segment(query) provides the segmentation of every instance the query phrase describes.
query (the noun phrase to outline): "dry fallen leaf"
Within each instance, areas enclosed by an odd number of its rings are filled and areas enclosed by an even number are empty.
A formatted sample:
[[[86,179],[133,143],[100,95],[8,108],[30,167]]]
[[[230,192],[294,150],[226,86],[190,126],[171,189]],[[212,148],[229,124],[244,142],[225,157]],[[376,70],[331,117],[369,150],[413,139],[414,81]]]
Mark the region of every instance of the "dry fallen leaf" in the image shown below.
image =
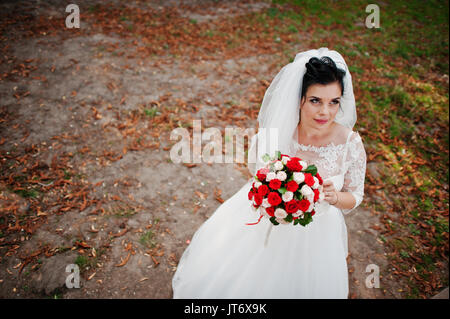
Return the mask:
[[[77,245],[84,248],[90,248],[92,247],[85,242],[83,241],[77,241],[76,244]]]
[[[214,191],[215,199],[221,203],[225,202],[224,201],[221,196],[222,191],[219,189],[215,189]]]
[[[152,259],[155,264],[155,268],[156,267],[160,264],[159,263],[153,255],[150,255]]]
[[[126,258],[122,260],[122,257],[121,259],[121,263],[120,263],[114,266],[118,267],[121,267],[125,265],[128,261],[131,255],[131,252],[129,252]]]
[[[47,213],[40,211],[40,209],[38,206],[37,211],[37,216],[47,216]]]
[[[19,266],[23,263],[20,262],[20,263],[14,266],[13,265],[13,269],[17,269],[19,267],[21,267]]]
[[[129,229],[124,228],[126,229],[124,229],[118,233],[116,234],[111,234],[111,236],[115,237],[119,237],[125,234],[128,230]]]
[[[89,276],[87,280],[89,281],[90,280],[95,276],[96,272],[95,272]]]
[[[195,191],[196,195],[200,197],[201,199],[205,200],[206,198],[206,194],[203,193],[199,191]]]

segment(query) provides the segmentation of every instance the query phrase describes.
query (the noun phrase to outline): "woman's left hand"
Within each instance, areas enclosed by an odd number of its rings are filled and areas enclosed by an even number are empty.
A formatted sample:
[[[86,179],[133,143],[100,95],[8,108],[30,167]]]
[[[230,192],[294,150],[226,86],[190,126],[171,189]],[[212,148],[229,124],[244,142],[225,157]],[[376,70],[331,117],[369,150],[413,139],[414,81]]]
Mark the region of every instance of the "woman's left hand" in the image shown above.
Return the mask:
[[[323,191],[325,196],[324,198],[329,204],[334,205],[337,203],[338,199],[337,191],[336,190],[332,181],[331,180],[327,180],[323,182]]]

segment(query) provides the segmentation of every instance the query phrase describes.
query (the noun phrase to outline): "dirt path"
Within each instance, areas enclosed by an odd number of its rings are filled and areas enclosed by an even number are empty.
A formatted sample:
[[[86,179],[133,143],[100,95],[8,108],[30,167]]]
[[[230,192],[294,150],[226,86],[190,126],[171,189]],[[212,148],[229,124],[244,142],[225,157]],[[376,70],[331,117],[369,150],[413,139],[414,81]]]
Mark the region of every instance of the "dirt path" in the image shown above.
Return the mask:
[[[194,232],[211,215],[224,199],[231,197],[250,178],[245,167],[235,164],[198,164],[193,167],[171,163],[169,156],[169,131],[176,126],[188,127],[193,119],[201,119],[204,127],[225,127],[231,124],[242,127],[255,127],[259,100],[262,91],[278,70],[271,54],[256,54],[239,57],[209,56],[203,52],[196,56],[188,48],[185,55],[152,55],[142,58],[134,53],[141,40],[103,33],[88,23],[85,27],[91,34],[68,35],[64,33],[26,35],[30,27],[11,24],[5,32],[2,53],[5,57],[0,69],[3,74],[0,89],[0,129],[2,141],[0,147],[2,177],[0,203],[3,208],[3,227],[0,239],[0,298],[42,297],[77,298],[171,298],[171,282],[177,263]],[[397,298],[395,284],[383,276],[380,289],[369,289],[365,287],[366,265],[377,264],[382,275],[388,264],[375,229],[379,219],[362,207],[346,216],[349,238],[350,294],[352,298]],[[203,23],[263,9],[271,4],[262,1],[243,4],[235,11],[235,2],[197,1],[198,5],[217,6],[216,14],[200,9],[183,10],[181,17]],[[44,6],[31,1],[28,5],[6,2],[1,5],[1,12],[33,13],[37,17],[47,16],[55,20],[65,16],[64,8],[52,2]],[[75,263],[81,266],[81,289],[65,287],[67,265]],[[17,184],[21,181],[27,196],[13,191],[11,183],[5,183],[9,171]],[[148,4],[157,10],[179,4],[178,1],[162,2]],[[90,1],[80,3],[80,8],[96,8]],[[40,176],[40,184],[31,182]],[[14,223],[20,226],[12,231]],[[53,177],[44,181],[43,176]],[[38,18],[31,23],[40,23]]]

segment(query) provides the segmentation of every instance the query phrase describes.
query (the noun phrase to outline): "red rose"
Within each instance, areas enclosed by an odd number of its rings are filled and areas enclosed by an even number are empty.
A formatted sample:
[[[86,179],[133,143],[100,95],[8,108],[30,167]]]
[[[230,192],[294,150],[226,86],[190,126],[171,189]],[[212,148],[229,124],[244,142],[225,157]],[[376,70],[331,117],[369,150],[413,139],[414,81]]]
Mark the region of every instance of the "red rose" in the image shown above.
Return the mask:
[[[252,199],[254,195],[254,193],[251,189],[248,194],[248,199],[251,200],[252,200]]]
[[[269,187],[268,189],[267,185],[261,185],[258,189],[257,193],[264,197],[265,195],[269,193]]]
[[[299,185],[293,180],[286,183],[286,189],[289,191],[294,192],[298,189]]]
[[[289,170],[296,172],[300,172],[303,168],[299,161],[293,158],[292,158],[287,162],[286,166],[287,166]]]
[[[271,206],[276,206],[282,202],[282,200],[280,196],[279,196],[277,192],[270,192],[268,195],[268,201]]]
[[[316,173],[315,177],[318,179],[320,185],[324,184],[323,183],[323,180],[321,176],[320,177],[319,173]]]
[[[259,181],[264,181],[266,178],[266,174],[260,173],[259,170],[256,174],[257,177]]]
[[[258,194],[254,194],[254,200],[256,205],[259,206],[261,205],[263,200],[263,196],[261,196],[261,195],[257,193]]]
[[[309,187],[313,186],[315,182],[313,176],[309,173],[304,173],[305,178],[305,182]]]
[[[274,215],[275,207],[271,207],[273,206],[266,208],[266,211],[269,216],[273,217]]]
[[[275,190],[279,189],[281,186],[281,181],[277,179],[272,179],[269,183],[269,187]]]
[[[320,192],[319,191],[318,189],[313,189],[314,195],[314,197],[313,201],[316,202],[318,201]]]
[[[264,168],[259,169],[256,174],[257,177],[259,181],[264,181],[266,178],[267,173],[271,170],[270,169],[266,167],[262,167]]]
[[[301,161],[301,158],[297,157],[291,157],[291,159],[297,161]]]
[[[298,207],[301,211],[305,212],[309,207],[310,206],[310,202],[308,200],[304,199],[302,199],[302,200],[298,202]]]
[[[286,203],[285,204],[285,208],[286,212],[290,214],[294,213],[298,211],[298,204],[296,200],[294,199]]]
[[[311,212],[311,216],[314,216],[315,212],[313,209]]]

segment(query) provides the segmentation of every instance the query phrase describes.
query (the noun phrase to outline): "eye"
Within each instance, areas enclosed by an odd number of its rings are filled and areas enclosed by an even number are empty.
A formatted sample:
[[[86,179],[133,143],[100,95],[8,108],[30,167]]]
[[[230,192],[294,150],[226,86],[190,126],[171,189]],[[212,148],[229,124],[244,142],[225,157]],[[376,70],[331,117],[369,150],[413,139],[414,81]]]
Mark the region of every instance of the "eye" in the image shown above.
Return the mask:
[[[310,98],[310,102],[314,104],[318,103],[319,101],[320,100],[316,98],[312,98],[311,100]]]
[[[332,104],[337,105],[341,102],[338,100],[334,100],[333,99]]]

